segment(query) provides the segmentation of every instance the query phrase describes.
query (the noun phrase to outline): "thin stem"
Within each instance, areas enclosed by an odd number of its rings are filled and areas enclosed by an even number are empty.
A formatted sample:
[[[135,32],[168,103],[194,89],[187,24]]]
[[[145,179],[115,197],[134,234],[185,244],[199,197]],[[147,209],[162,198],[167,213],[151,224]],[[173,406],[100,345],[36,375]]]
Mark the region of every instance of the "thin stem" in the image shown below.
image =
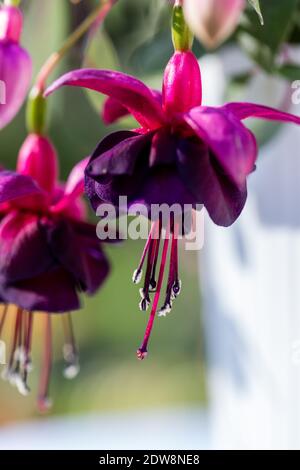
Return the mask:
[[[100,23],[104,20],[106,16],[117,1],[118,0],[100,0],[100,4],[93,10],[70,36],[66,40],[62,46],[59,50],[51,54],[50,56],[42,67],[38,75],[36,82],[36,87],[41,93],[44,91],[47,79],[61,60],[65,55],[81,38],[89,29],[95,22]]]

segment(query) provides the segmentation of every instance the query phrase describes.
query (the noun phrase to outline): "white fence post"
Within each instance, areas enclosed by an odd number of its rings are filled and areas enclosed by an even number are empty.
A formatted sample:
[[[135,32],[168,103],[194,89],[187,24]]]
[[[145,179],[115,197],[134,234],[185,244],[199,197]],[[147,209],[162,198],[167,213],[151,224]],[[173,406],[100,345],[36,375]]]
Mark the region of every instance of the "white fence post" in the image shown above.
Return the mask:
[[[249,199],[244,212],[238,222],[229,229],[218,228],[206,219],[205,245],[200,255],[202,290],[204,301],[204,319],[209,366],[208,373],[214,446],[218,448],[247,449],[300,448],[300,129],[292,125],[284,125],[277,135],[261,150],[257,170],[249,179]],[[291,111],[300,114],[300,106],[295,106]],[[253,101],[259,102],[259,96],[253,96]]]
[[[300,129],[286,126],[262,152],[257,173],[251,177],[248,204],[239,221],[230,229],[219,229],[208,222],[204,248],[203,291],[205,302],[205,319],[208,349],[210,361],[210,379],[214,428],[217,433],[219,446],[238,448],[300,448],[300,206]]]

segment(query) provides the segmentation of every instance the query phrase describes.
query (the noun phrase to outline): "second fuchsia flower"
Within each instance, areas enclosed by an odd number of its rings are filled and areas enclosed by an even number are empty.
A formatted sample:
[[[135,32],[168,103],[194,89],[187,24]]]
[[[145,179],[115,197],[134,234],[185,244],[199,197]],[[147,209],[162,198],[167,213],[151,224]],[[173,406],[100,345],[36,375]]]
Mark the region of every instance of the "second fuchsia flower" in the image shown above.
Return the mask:
[[[124,114],[125,108],[138,122],[141,126],[133,131],[114,132],[104,139],[95,150],[86,169],[86,191],[95,210],[103,201],[117,206],[119,195],[126,195],[130,205],[140,201],[150,208],[151,204],[180,204],[184,211],[185,204],[204,204],[212,220],[218,225],[229,226],[238,218],[246,202],[247,196],[247,178],[254,170],[257,157],[257,145],[254,135],[243,123],[244,118],[254,117],[300,124],[300,118],[259,104],[243,103],[229,103],[219,107],[210,107],[202,104],[201,75],[197,60],[189,48],[189,35],[184,22],[181,7],[175,7],[176,25],[174,40],[177,49],[167,65],[164,75],[162,93],[154,92],[136,78],[119,72],[89,69],[76,70],[63,76],[48,88],[47,95],[66,85],[83,87],[103,93],[110,97],[104,110],[107,123]],[[164,240],[158,277],[156,271],[159,256],[162,231],[161,220],[155,220],[140,263],[134,275],[134,283],[141,280],[143,266],[146,262],[144,286],[141,290],[141,309],[146,310],[151,302],[150,295],[154,291],[154,299],[143,342],[138,351],[138,356],[141,360],[146,356],[149,339],[158,306],[169,247],[168,236]],[[170,266],[165,301],[159,313],[164,315],[170,311],[173,301],[179,293],[181,286],[178,273],[177,233],[180,228],[171,217],[167,227],[167,233],[171,232]],[[177,25],[181,16],[182,24]]]
[[[10,356],[7,368],[2,376],[17,388],[25,396],[29,391],[27,381],[31,366],[31,348],[34,312],[45,312],[44,345],[44,355],[38,401],[39,408],[43,411],[49,406],[48,393],[52,359],[52,351],[51,314],[62,313],[63,328],[65,333],[64,357],[66,362],[65,376],[72,379],[79,371],[78,353],[74,338],[70,312],[80,308],[80,293],[94,294],[106,279],[109,271],[109,264],[96,235],[96,227],[88,223],[85,203],[82,198],[84,187],[84,169],[88,160],[82,161],[73,168],[65,185],[58,182],[58,163],[55,149],[47,137],[32,132],[27,138],[20,151],[15,172],[3,170],[0,173],[0,303],[5,306],[0,313],[0,337],[7,322],[11,304],[16,309]]]
[[[25,49],[22,48],[19,43],[22,30],[22,25],[23,21],[22,14],[17,7],[9,6],[2,6],[0,9],[0,82],[1,86],[0,107],[0,129],[6,126],[16,115],[20,109],[25,99],[30,86],[32,70],[31,58]]]

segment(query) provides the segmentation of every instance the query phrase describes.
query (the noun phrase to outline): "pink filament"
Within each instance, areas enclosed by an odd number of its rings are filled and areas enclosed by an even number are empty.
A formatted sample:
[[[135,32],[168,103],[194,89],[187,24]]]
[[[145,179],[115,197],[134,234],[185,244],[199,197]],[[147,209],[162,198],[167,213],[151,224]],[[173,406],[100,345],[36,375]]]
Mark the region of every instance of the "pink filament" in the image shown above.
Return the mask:
[[[157,286],[150,315],[146,329],[142,345],[138,350],[137,353],[138,358],[142,360],[146,357],[147,351],[147,347],[150,337],[152,330],[157,309],[160,296],[161,289],[163,281],[164,274],[167,257],[168,252],[169,240],[169,234],[167,231],[163,247],[162,256]]]

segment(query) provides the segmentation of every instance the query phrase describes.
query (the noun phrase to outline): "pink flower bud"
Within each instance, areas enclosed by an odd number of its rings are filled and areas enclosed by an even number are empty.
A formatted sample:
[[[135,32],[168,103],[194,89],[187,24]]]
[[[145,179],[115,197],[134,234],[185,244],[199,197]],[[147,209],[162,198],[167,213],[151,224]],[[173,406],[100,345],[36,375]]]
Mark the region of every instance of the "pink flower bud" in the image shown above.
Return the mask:
[[[19,9],[15,7],[4,6],[0,8],[0,129],[6,126],[17,114],[23,103],[29,88],[31,79],[32,67],[31,60],[29,54],[19,45],[19,41],[22,29],[22,15]]]
[[[202,89],[200,69],[196,58],[191,51],[182,52],[176,51],[171,58],[165,70],[163,85],[163,109],[170,115],[176,113],[187,112],[193,107],[201,105],[202,95]]]
[[[15,7],[5,6],[0,9],[0,40],[9,40],[15,42],[19,42],[22,30],[23,22],[22,14],[20,10]]]
[[[214,48],[218,46],[228,38],[234,31],[238,23],[241,13],[245,6],[245,0],[184,0],[184,11],[186,19],[191,29],[201,42],[208,48]]]
[[[22,146],[18,155],[17,168],[18,172],[32,177],[38,184],[41,188],[51,194],[54,190],[58,176],[58,161],[56,152],[51,142],[46,137],[35,134],[29,134]]]

